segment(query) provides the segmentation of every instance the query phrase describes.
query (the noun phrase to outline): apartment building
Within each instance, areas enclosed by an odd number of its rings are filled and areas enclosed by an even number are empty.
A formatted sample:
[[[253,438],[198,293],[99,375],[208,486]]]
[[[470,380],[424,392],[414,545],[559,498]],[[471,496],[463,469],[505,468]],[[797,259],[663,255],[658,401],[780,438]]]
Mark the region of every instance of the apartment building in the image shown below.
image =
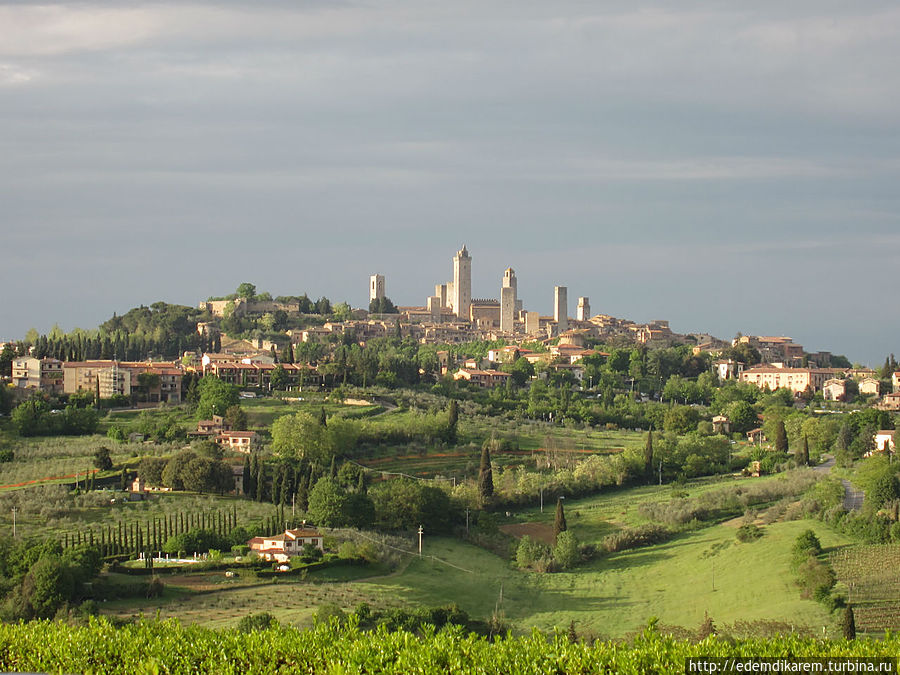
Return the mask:
[[[62,393],[64,389],[63,363],[57,359],[51,358],[17,357],[12,362],[12,382],[15,387],[26,389],[32,389],[53,394]]]

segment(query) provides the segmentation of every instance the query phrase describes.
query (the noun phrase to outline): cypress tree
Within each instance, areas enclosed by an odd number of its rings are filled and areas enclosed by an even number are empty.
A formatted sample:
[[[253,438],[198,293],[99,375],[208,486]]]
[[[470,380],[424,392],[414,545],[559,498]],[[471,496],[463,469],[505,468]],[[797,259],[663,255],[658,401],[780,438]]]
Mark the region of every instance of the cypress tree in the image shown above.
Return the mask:
[[[279,470],[278,466],[274,467],[272,483],[271,496],[271,500],[273,504],[277,505],[279,502],[281,487]]]
[[[798,454],[798,465],[803,467],[808,466],[809,462],[809,451],[808,438],[804,435],[803,441],[803,445],[801,450]]]
[[[336,458],[332,455],[330,467],[329,474],[331,478],[336,478],[337,474],[336,462]]]
[[[560,533],[567,530],[567,525],[564,512],[562,497],[558,497],[554,525],[554,538],[556,539]]]
[[[357,492],[361,494],[367,494],[367,489],[366,476],[365,471],[360,470],[359,474],[357,488]]]
[[[458,408],[458,403],[455,399],[451,399],[448,408],[448,442],[454,444],[457,442],[457,431],[459,415]]]
[[[261,462],[258,462],[256,494],[256,501],[261,502],[263,499],[265,491],[265,464]]]
[[[854,640],[856,636],[855,618],[852,606],[848,605],[843,611],[841,617],[840,626],[843,638],[849,640]]]
[[[324,407],[320,407],[320,413],[318,421],[320,426],[324,427],[327,426],[327,418],[326,413]]]
[[[644,453],[644,474],[647,479],[652,482],[653,468],[653,443],[652,428],[648,431]]]
[[[249,456],[245,456],[243,464],[242,487],[242,494],[248,494],[250,489],[251,477],[251,469],[250,458]]]
[[[297,507],[302,511],[306,511],[308,507],[308,493],[309,479],[308,475],[304,475],[301,480],[297,490],[296,503]]]
[[[483,446],[480,463],[479,474],[479,490],[482,500],[488,500],[493,496],[494,490],[492,475],[491,460],[489,447],[491,442],[487,441]]]
[[[783,420],[777,420],[775,430],[775,440],[774,438],[776,452],[786,453],[788,449],[788,444],[785,426]]]

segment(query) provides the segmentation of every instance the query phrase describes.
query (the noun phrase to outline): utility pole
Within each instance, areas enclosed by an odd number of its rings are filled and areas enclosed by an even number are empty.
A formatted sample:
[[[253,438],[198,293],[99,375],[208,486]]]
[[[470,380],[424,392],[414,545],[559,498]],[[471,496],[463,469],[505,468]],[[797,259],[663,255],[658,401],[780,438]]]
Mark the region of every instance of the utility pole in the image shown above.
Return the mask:
[[[16,516],[18,508],[16,507],[12,507],[13,525],[13,538],[17,537],[16,536]]]
[[[543,513],[543,489],[541,486],[540,491],[540,512]]]
[[[659,485],[662,486],[662,472],[661,474],[662,466],[662,461],[660,458],[659,465]]]
[[[467,507],[466,510],[466,528],[467,536],[469,533],[469,507]]]
[[[418,529],[418,549],[419,557],[423,556],[422,555],[422,543],[423,531],[423,527],[420,525]]]

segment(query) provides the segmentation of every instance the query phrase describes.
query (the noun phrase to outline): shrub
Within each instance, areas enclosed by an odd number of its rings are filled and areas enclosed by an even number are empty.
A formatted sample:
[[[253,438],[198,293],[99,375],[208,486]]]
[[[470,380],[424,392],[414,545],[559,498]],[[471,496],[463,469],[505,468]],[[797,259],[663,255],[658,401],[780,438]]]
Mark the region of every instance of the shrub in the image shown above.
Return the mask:
[[[237,624],[237,631],[244,633],[248,633],[265,630],[278,626],[278,622],[273,615],[267,612],[245,615]]]
[[[755,525],[753,524],[744,524],[738,528],[736,535],[738,540],[744,543],[754,541],[763,536],[763,530]]]
[[[663,526],[655,524],[648,524],[633,528],[626,528],[620,531],[606,536],[603,540],[603,547],[608,552],[617,552],[639,547],[652,545],[666,541],[673,535],[672,531]]]

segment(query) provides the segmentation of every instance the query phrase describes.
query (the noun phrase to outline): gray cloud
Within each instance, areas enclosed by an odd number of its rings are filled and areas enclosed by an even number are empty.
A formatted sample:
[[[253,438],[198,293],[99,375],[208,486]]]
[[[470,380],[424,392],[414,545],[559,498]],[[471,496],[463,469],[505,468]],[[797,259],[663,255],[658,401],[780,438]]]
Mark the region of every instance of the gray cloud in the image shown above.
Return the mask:
[[[899,321],[884,315],[900,250],[897,214],[900,10],[888,2],[639,3],[276,2],[163,3],[77,2],[48,5],[0,1],[0,228],[7,253],[1,270],[0,329],[9,338],[53,324],[90,326],[137,303],[161,299],[191,303],[249,280],[276,293],[307,292],[363,304],[368,274],[387,273],[389,294],[400,303],[421,303],[434,283],[449,276],[449,257],[465,241],[473,253],[477,295],[496,295],[503,267],[515,266],[527,304],[548,312],[554,283],[568,283],[571,296],[590,295],[596,310],[641,319],[667,317],[676,329],[793,334],[802,343],[875,362],[890,350]]]

